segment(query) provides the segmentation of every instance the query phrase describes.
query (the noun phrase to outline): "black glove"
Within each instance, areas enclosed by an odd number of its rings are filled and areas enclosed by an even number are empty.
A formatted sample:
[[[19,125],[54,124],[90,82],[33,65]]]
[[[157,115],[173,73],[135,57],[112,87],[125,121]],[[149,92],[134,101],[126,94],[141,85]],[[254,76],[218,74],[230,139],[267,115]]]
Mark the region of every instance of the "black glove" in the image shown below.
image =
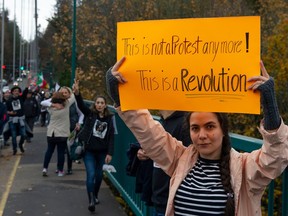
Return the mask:
[[[278,108],[274,91],[274,80],[271,76],[267,81],[258,87],[259,92],[260,90],[261,98],[261,104],[263,108],[264,118],[264,126],[265,130],[271,130],[279,128],[280,124],[281,124],[281,120]]]
[[[112,74],[112,66],[106,73],[106,86],[108,94],[111,97],[114,102],[116,107],[120,106],[119,92],[118,89],[118,81]]]

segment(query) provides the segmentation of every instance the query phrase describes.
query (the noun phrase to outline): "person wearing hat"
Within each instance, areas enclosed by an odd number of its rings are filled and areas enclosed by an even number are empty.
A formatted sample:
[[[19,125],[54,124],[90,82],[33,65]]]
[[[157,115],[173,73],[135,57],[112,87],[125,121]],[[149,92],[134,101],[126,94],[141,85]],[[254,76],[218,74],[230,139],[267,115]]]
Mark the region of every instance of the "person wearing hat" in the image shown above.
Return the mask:
[[[26,130],[30,128],[30,132],[33,133],[34,124],[37,116],[38,116],[40,112],[40,108],[39,104],[34,95],[34,93],[30,88],[27,93],[26,99],[25,99],[23,107],[24,109],[25,120],[27,124],[27,126]],[[31,141],[31,137],[26,134],[26,140],[29,144]]]
[[[11,95],[11,92],[8,86],[4,86],[6,87],[3,87],[2,92],[2,100],[3,104],[7,105],[6,104],[6,102],[10,99]]]
[[[2,131],[4,140],[4,146],[9,146],[9,144],[7,143],[10,137],[10,131],[8,122],[9,120],[9,115],[7,115],[6,118],[6,120],[3,126],[3,133]],[[4,86],[2,90],[2,102],[5,106],[6,112],[7,114],[7,108],[6,104],[7,102],[11,97],[11,92],[8,86]]]
[[[17,151],[17,138],[18,132],[21,137],[18,145],[21,152],[24,153],[24,151],[23,144],[26,138],[25,119],[23,105],[24,105],[24,101],[26,97],[28,90],[26,87],[22,94],[21,88],[19,86],[15,86],[11,88],[11,92],[12,96],[6,103],[7,108],[7,112],[9,116],[9,126],[11,134],[12,140],[13,155],[16,155]]]
[[[3,141],[3,131],[5,124],[7,121],[7,109],[5,105],[1,102],[0,103],[0,140]],[[1,148],[2,146],[2,142],[0,146]]]

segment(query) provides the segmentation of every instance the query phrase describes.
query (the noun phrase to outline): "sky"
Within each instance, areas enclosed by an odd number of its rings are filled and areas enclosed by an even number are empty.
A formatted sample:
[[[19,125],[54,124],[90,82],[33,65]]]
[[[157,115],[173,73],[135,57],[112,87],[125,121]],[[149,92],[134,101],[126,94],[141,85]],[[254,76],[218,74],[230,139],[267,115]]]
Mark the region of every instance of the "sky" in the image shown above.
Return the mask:
[[[22,35],[24,39],[28,40],[28,41],[33,39],[35,35],[35,18],[34,20],[35,12],[35,0],[4,0],[4,8],[9,10],[9,18],[10,20],[14,20],[14,12],[15,8],[14,7],[14,3],[16,3],[16,21],[20,29]],[[44,32],[48,24],[47,19],[52,17],[54,13],[54,7],[56,3],[56,0],[37,0],[37,9],[38,17],[37,22],[39,27],[40,24],[39,30],[40,32]],[[1,12],[2,10],[2,6],[3,0],[0,0],[1,4]]]

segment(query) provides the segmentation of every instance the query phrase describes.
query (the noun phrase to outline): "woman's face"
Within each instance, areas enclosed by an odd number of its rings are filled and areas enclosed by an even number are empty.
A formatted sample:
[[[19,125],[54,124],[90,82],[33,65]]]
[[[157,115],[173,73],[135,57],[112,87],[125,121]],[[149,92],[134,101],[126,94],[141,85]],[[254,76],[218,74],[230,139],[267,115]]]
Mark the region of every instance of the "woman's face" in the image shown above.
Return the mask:
[[[62,91],[62,93],[67,100],[70,96],[70,92],[65,88],[62,88],[60,91],[61,93]]]
[[[223,137],[224,135],[219,122],[217,118],[216,114],[212,113],[202,112],[193,112],[190,117],[189,125],[190,127],[190,135],[194,145],[199,152],[201,157],[206,159],[215,160],[220,159],[222,144]]]
[[[10,97],[11,95],[11,94],[10,90],[9,90],[5,92],[3,96],[5,97],[3,98],[7,98],[6,99]]]
[[[104,99],[100,97],[96,99],[95,103],[95,107],[98,112],[103,113],[106,107],[106,104]]]

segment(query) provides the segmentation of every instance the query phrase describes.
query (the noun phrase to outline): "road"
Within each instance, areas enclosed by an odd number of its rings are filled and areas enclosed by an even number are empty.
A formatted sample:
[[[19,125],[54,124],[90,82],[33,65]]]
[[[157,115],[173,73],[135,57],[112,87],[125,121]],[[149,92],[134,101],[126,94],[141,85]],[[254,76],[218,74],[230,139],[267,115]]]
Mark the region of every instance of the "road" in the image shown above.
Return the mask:
[[[13,216],[17,215],[26,216],[45,216],[49,215],[58,216],[74,216],[91,215],[87,208],[88,206],[88,199],[86,194],[85,179],[85,168],[83,163],[79,164],[73,163],[73,174],[62,177],[58,177],[54,172],[56,165],[56,150],[49,166],[49,177],[42,177],[42,165],[47,143],[46,140],[46,127],[35,126],[34,131],[34,137],[31,143],[24,143],[25,154],[17,153],[16,157],[12,155],[11,138],[10,141],[10,146],[1,150],[0,165],[0,216]],[[103,180],[99,196],[100,204],[96,206],[96,210],[95,215],[119,216],[126,215],[121,206],[116,200],[110,189]]]

